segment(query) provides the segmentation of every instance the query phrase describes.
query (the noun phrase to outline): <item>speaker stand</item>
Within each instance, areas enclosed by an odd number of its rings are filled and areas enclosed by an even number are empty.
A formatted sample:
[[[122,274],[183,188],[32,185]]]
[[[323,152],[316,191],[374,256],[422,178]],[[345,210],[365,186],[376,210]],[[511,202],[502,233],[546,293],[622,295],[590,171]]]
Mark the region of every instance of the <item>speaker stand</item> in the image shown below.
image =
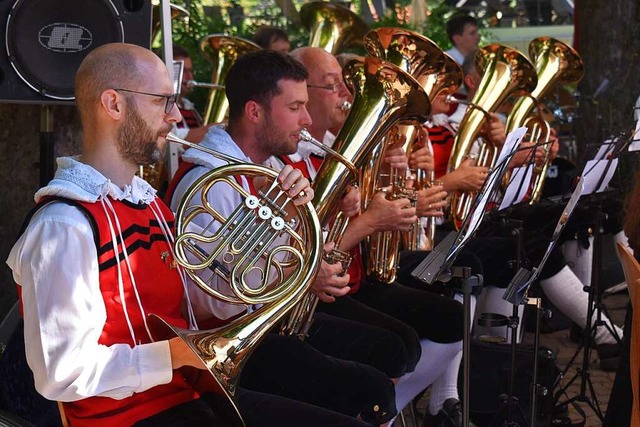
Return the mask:
[[[40,149],[39,186],[44,187],[50,182],[54,175],[55,168],[54,153],[55,144],[53,128],[53,114],[51,105],[41,105],[40,116],[40,132],[39,137]]]

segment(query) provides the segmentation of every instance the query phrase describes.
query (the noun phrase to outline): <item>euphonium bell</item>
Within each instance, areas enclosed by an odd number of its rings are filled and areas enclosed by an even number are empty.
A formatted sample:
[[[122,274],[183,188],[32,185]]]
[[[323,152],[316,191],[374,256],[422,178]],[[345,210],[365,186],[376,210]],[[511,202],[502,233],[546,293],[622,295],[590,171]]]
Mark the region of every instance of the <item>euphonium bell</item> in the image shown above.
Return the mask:
[[[204,124],[219,123],[224,121],[228,112],[228,101],[224,90],[224,86],[228,72],[231,67],[240,56],[250,52],[263,49],[260,46],[248,40],[237,37],[217,34],[204,37],[200,44],[200,48],[207,60],[211,63],[213,68],[212,79],[212,85],[214,85],[210,92],[204,117]]]
[[[190,187],[176,211],[176,237],[174,245],[175,259],[197,286],[210,296],[232,304],[261,305],[255,311],[240,317],[215,330],[195,331],[172,327],[156,316],[150,315],[151,334],[156,341],[177,336],[182,338],[193,352],[200,358],[215,380],[218,393],[224,395],[236,416],[233,426],[244,426],[234,399],[241,369],[258,343],[292,307],[304,297],[318,271],[322,249],[321,227],[312,205],[308,203],[297,207],[277,182],[277,173],[263,166],[241,163],[236,159],[177,138],[169,133],[167,140],[202,150],[231,163],[206,173]],[[207,202],[207,197],[218,185],[227,185],[237,191],[239,204],[227,219]],[[259,190],[257,196],[247,192],[239,183],[239,176],[270,182]],[[215,277],[229,283],[230,292],[226,293],[211,285],[210,279]],[[276,244],[276,239],[287,243]]]
[[[516,50],[499,44],[491,44],[480,49],[476,55],[476,68],[482,77],[477,90],[459,126],[455,139],[448,166],[449,171],[455,171],[470,153],[471,149],[477,138],[481,136],[482,127],[490,121],[489,113],[496,111],[508,97],[531,92],[535,87],[537,79],[534,67],[526,57]],[[475,193],[455,192],[451,199],[451,215],[455,226],[459,229],[469,213],[475,198]],[[483,137],[475,165],[491,168],[495,165],[499,148]]]
[[[528,140],[532,141],[548,142],[550,133],[550,125],[538,114],[533,111],[557,83],[565,84],[578,82],[584,76],[584,67],[583,62],[578,53],[571,47],[555,39],[548,37],[540,37],[531,41],[529,47],[529,56],[535,64],[538,80],[538,84],[529,96],[524,96],[518,99],[507,119],[506,131],[510,132],[518,127],[527,126],[532,134]],[[532,179],[530,204],[535,203],[540,197],[546,176],[546,172],[549,164],[549,148],[548,144],[543,147],[545,154],[545,159],[541,165],[536,165]]]
[[[300,10],[300,16],[303,23],[310,33],[308,46],[321,48],[330,53],[335,55],[344,49],[362,42],[362,38],[369,29],[368,25],[352,11],[336,4],[323,1],[314,1],[303,4]]]

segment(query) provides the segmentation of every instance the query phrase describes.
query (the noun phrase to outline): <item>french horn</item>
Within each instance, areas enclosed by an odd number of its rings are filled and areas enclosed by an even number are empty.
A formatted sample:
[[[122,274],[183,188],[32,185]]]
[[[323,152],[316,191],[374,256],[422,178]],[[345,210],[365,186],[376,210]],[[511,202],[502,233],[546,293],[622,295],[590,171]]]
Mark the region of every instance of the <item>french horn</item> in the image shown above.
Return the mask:
[[[317,273],[322,252],[322,239],[320,223],[311,202],[297,207],[277,182],[277,173],[267,167],[244,163],[234,158],[182,140],[169,133],[167,141],[183,144],[206,152],[229,163],[208,172],[193,183],[178,206],[176,214],[176,236],[174,246],[175,259],[194,283],[210,296],[231,304],[261,306],[255,310],[215,330],[195,331],[173,327],[157,316],[150,315],[150,325],[153,338],[158,341],[179,336],[201,360],[216,381],[217,393],[225,396],[236,417],[234,425],[245,426],[234,399],[238,385],[240,372],[258,343],[305,295]],[[231,215],[226,218],[208,203],[208,196],[219,185],[227,185],[236,190],[240,201]],[[239,183],[239,177],[261,181],[272,181],[253,194],[245,190]],[[229,286],[231,292],[222,292],[212,285],[212,277],[224,280]],[[276,245],[276,240],[287,243]]]

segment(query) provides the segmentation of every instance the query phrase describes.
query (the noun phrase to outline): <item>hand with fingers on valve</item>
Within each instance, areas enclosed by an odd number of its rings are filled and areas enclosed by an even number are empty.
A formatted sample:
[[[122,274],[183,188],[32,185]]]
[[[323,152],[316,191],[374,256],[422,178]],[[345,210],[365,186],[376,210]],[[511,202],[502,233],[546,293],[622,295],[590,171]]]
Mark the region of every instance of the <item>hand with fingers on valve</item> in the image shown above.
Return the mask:
[[[343,274],[343,267],[341,263],[330,264],[323,260],[318,274],[310,290],[323,302],[328,303],[334,302],[336,297],[347,295],[350,291],[349,282],[350,277],[349,274]],[[329,242],[324,245],[324,252],[329,253],[334,247],[334,242]]]
[[[281,186],[294,201],[294,205],[302,205],[312,200],[314,195],[308,179],[304,177],[301,171],[292,167],[291,165],[286,165],[281,171],[277,178]]]
[[[442,181],[435,181],[428,188],[418,191],[418,197],[416,210],[419,217],[440,217],[444,215],[444,208],[448,205],[447,192],[443,190],[443,185]]]
[[[435,166],[434,158],[431,152],[427,146],[424,146],[414,151],[409,155],[408,164],[411,169],[419,169],[427,171],[433,171]]]
[[[499,115],[494,113],[489,113],[491,118],[489,122],[484,125],[483,131],[486,136],[491,143],[496,146],[501,147],[504,143],[506,139],[506,128]]]
[[[457,169],[442,177],[445,191],[464,191],[462,192],[476,191],[480,190],[488,175],[489,171],[488,167],[475,166],[476,159],[472,158],[468,158],[463,161]]]
[[[408,167],[408,160],[403,148],[402,144],[394,144],[387,147],[385,151],[385,157],[384,161],[392,168],[400,170],[406,170]]]
[[[361,209],[361,194],[358,185],[351,185],[348,186],[345,194],[340,202],[339,209],[349,218],[353,217],[359,214]]]
[[[367,222],[371,232],[386,231],[406,231],[417,221],[416,209],[408,198],[400,198],[393,200],[387,199],[387,194],[390,190],[388,187],[383,189],[375,194],[366,210],[361,214]]]

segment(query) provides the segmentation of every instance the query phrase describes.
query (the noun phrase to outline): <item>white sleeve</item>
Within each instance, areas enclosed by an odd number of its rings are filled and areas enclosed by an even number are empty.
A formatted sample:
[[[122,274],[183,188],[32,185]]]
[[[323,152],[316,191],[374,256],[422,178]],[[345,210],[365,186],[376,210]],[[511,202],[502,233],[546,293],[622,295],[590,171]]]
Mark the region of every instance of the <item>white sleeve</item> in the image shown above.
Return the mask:
[[[15,281],[21,286],[24,315],[25,342],[27,361],[34,374],[36,390],[49,400],[74,401],[93,396],[99,396],[120,399],[170,381],[173,375],[168,341],[138,345],[132,348],[126,343],[107,346],[98,343],[106,318],[106,311],[99,284],[98,259],[92,230],[88,219],[75,207],[60,203],[52,203],[39,211],[11,251],[7,263],[12,270]]]

